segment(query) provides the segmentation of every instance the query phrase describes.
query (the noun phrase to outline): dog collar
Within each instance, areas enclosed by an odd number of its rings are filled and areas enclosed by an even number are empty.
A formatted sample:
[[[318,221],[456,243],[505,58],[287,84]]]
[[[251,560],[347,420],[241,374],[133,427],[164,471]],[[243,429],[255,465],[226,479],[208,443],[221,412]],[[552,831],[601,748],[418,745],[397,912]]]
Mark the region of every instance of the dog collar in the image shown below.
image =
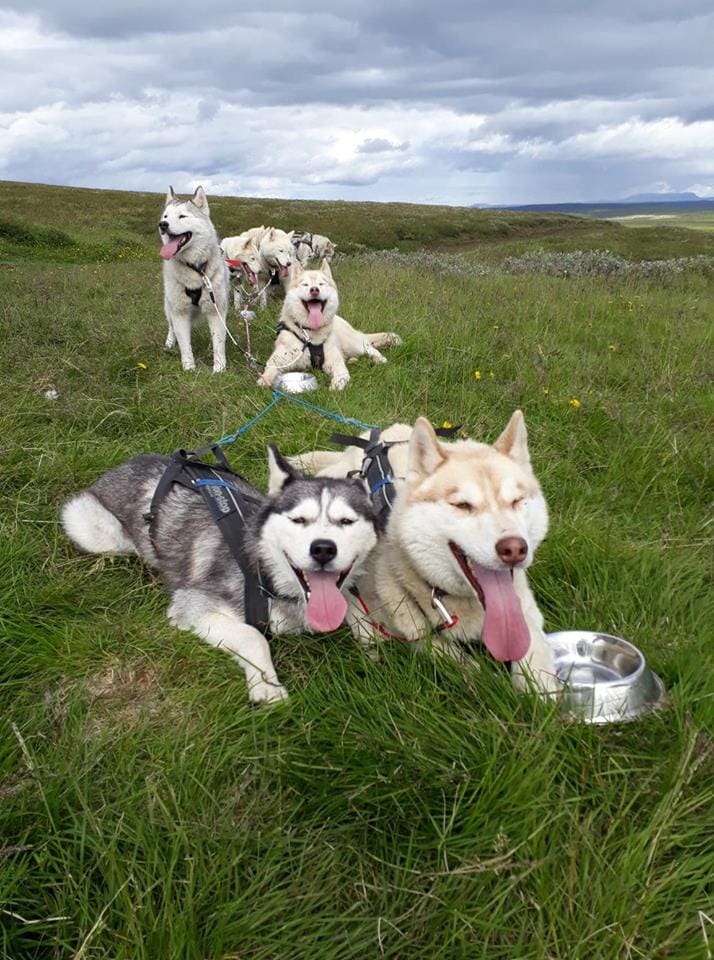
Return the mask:
[[[444,592],[437,587],[433,587],[431,591],[431,605],[439,614],[443,621],[434,628],[437,634],[451,629],[459,623],[458,615],[450,613],[443,602]],[[415,643],[419,640],[411,640],[403,636],[392,633],[371,617],[371,612],[355,585],[348,589],[358,602],[370,624],[383,638],[396,640],[403,643]]]

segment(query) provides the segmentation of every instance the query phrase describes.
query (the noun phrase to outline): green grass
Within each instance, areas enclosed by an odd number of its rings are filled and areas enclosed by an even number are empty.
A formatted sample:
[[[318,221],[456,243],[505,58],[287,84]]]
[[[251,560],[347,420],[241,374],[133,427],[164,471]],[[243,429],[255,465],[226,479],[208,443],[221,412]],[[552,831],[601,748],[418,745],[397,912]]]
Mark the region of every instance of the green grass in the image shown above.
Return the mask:
[[[536,247],[586,250],[589,240],[635,260],[709,252],[707,236],[680,231],[651,232],[545,216],[517,222],[518,235],[483,237],[484,211],[217,199],[212,209],[241,212],[237,229],[284,214],[347,243],[387,245],[401,229],[403,244],[448,250],[442,234],[452,215],[465,269],[437,256],[373,260],[353,254],[335,263],[344,317],[367,330],[396,329],[406,341],[380,369],[360,360],[343,395],[321,389],[309,399],[345,415],[380,424],[418,416],[463,423],[471,436],[493,440],[517,405],[525,410],[534,462],[551,508],[551,531],[532,568],[532,584],[550,629],[589,626],[624,635],[642,648],[669,691],[667,708],[632,725],[597,728],[563,723],[550,707],[515,694],[504,675],[487,663],[475,671],[386,644],[380,663],[367,661],[344,630],[330,637],[280,637],[271,642],[276,666],[292,697],[285,706],[260,710],[248,706],[242,672],[216,651],[169,626],[158,578],[129,558],[80,557],[60,534],[56,514],[62,501],[110,466],[138,452],[196,446],[233,431],[269,402],[233,349],[226,374],[211,375],[208,332],[196,329],[197,372],[183,373],[176,354],[165,354],[160,271],[153,234],[159,197],[2,184],[6,248],[0,256],[3,340],[0,583],[4,720],[0,728],[0,955],[17,960],[69,957],[96,960],[366,960],[372,958],[463,960],[706,960],[714,947],[711,824],[714,790],[711,553],[711,272],[691,271],[660,280],[564,279],[502,273],[500,259]],[[236,467],[264,486],[268,441],[291,453],[327,443],[335,423],[283,401],[228,452]],[[267,356],[277,303],[254,326],[255,350]],[[129,244],[127,257],[105,257],[114,236]],[[484,277],[468,272],[479,262],[492,267]]]

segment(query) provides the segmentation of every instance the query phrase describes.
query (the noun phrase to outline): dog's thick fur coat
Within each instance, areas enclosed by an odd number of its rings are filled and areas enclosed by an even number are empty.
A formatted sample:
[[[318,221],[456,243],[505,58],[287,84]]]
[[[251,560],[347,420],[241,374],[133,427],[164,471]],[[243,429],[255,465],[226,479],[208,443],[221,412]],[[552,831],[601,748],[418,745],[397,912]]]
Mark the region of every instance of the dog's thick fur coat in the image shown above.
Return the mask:
[[[343,620],[348,606],[342,590],[347,589],[376,542],[373,513],[360,483],[301,477],[272,447],[269,451],[269,496],[265,497],[240,477],[230,480],[237,491],[251,499],[238,508],[244,519],[244,552],[250,563],[246,570],[236,561],[200,493],[175,484],[163,500],[150,527],[145,518],[170,458],[144,454],[105,473],[93,485],[64,504],[61,517],[66,534],[80,549],[92,553],[137,554],[160,573],[170,596],[169,619],[179,629],[194,631],[204,641],[229,653],[244,669],[251,701],[274,701],[288,696],[276,675],[266,637],[254,626],[246,623],[244,590],[247,576],[265,585],[269,595],[269,620],[272,633],[320,632],[335,629]]]
[[[369,646],[380,636],[378,626],[406,640],[419,643],[445,620],[434,602],[434,590],[450,614],[458,616],[458,625],[434,635],[433,647],[460,657],[463,645],[480,639],[497,660],[510,661],[514,684],[521,689],[530,678],[543,690],[558,689],[551,652],[543,633],[543,619],[528,584],[525,572],[548,529],[547,506],[531,466],[524,417],[518,410],[493,446],[468,440],[441,443],[427,420],[419,419],[413,428],[399,423],[382,432],[382,440],[389,442],[395,494],[391,517],[368,566],[356,581],[368,617],[359,601],[353,600],[348,618],[354,634]],[[343,453],[316,451],[292,459],[303,468],[323,476],[342,477],[360,470],[363,453],[353,446]]]
[[[162,244],[161,255],[163,259],[164,305],[168,329],[165,347],[170,350],[178,342],[182,365],[185,370],[196,369],[191,343],[192,324],[202,317],[207,320],[210,329],[213,351],[213,372],[222,372],[226,366],[225,345],[229,287],[228,273],[209,212],[208,202],[203,188],[199,186],[189,201],[183,201],[169,188],[159,226],[159,232]]]
[[[346,364],[347,359],[367,356],[377,363],[387,363],[377,347],[401,343],[401,338],[395,333],[385,332],[366,334],[354,328],[343,318],[337,315],[339,300],[337,288],[329,265],[325,260],[318,270],[304,270],[299,263],[293,264],[286,296],[279,319],[278,332],[272,353],[266,364],[265,370],[258,383],[265,386],[271,385],[279,373],[295,370],[308,370],[312,363],[307,341],[316,346],[322,346],[324,350],[324,369],[330,378],[330,390],[341,390],[349,384],[350,377]]]

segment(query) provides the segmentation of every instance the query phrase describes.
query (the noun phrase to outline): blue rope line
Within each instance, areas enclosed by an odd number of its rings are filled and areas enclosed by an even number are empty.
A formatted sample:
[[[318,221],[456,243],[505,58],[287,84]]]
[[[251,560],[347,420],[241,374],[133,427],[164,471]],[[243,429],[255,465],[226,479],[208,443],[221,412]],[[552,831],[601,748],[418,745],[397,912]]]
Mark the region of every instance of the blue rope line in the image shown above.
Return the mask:
[[[252,426],[272,409],[279,401],[280,398],[275,391],[272,401],[255,416],[234,433],[226,436],[216,441],[216,445],[221,446],[231,444],[237,440],[237,438],[249,430]]]
[[[346,425],[353,426],[365,430],[378,429],[377,425],[363,423],[362,421],[352,418],[346,418],[341,415],[317,406],[306,401],[285,393],[273,388],[273,400],[250,420],[236,431],[216,441],[214,445],[219,446],[232,444],[243,434],[249,430],[252,426],[264,416],[282,399],[300,405]]]
[[[344,424],[354,426],[364,430],[378,429],[378,425],[368,424],[353,418],[346,418],[338,414],[324,409],[292,395],[286,394],[276,389],[273,390],[274,397],[282,398],[294,403],[315,411],[327,417]]]

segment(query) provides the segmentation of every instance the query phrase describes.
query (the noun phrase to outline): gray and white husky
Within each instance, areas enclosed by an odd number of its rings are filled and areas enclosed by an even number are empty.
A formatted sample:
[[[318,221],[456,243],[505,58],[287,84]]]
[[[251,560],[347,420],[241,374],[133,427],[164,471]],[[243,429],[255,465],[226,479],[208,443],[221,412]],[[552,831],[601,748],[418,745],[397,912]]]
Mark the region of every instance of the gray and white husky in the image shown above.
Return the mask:
[[[350,586],[376,542],[374,515],[359,481],[303,477],[273,447],[269,447],[269,495],[265,496],[236,474],[217,474],[218,479],[202,481],[220,488],[221,513],[237,510],[241,518],[242,558],[238,563],[201,493],[174,482],[157,503],[153,495],[173,458],[150,454],[138,456],[101,476],[93,485],[65,503],[60,514],[64,530],[77,547],[91,553],[136,554],[161,574],[170,597],[168,618],[176,628],[192,631],[209,644],[224,649],[243,666],[252,702],[286,699],[288,693],[278,680],[263,627],[275,633],[331,632],[342,624],[349,606],[343,592]],[[249,624],[251,595],[263,597],[264,615]]]
[[[178,341],[182,365],[185,370],[194,370],[195,364],[191,343],[192,323],[202,317],[208,321],[213,347],[213,372],[222,372],[226,366],[225,346],[227,313],[229,298],[229,275],[209,213],[208,202],[203,188],[199,186],[190,200],[182,201],[170,186],[159,224],[159,232],[162,245],[160,254],[163,259],[164,303],[168,332],[165,347],[170,350]]]

